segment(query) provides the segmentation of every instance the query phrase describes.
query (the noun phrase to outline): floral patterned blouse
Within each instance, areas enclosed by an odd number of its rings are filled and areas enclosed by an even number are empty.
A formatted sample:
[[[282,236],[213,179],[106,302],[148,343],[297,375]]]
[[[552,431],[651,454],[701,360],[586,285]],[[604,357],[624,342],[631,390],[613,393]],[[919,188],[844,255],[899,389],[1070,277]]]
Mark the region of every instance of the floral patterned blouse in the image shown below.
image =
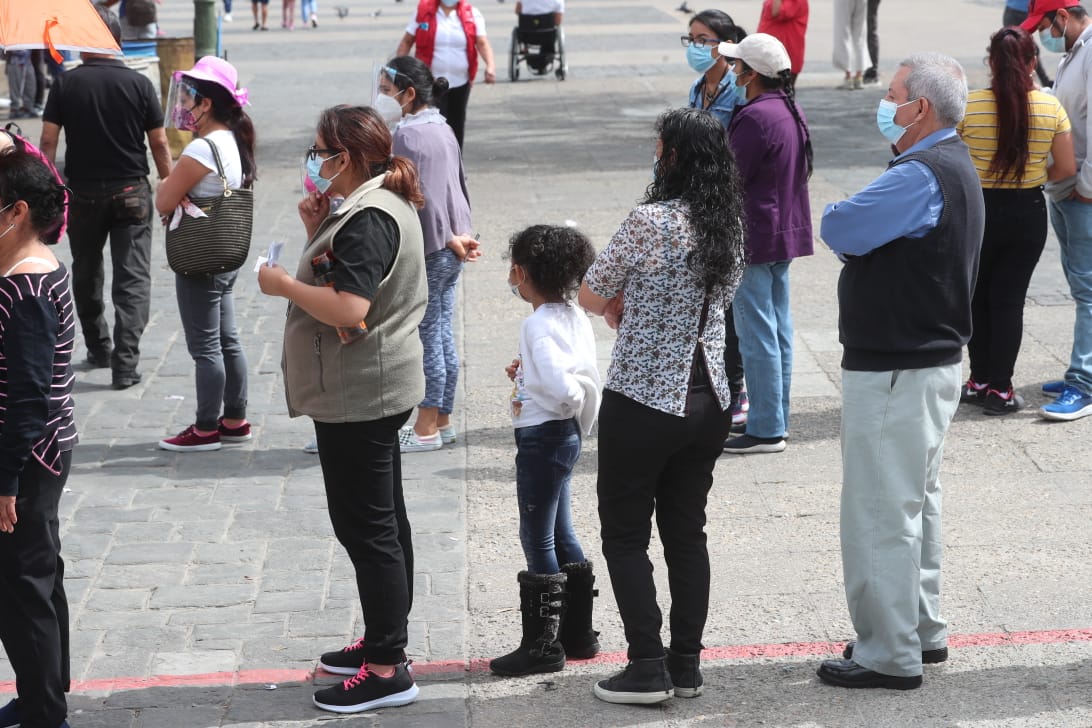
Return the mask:
[[[699,281],[687,268],[686,257],[692,246],[687,204],[674,200],[640,205],[631,212],[587,272],[584,281],[594,294],[609,299],[622,292],[625,304],[604,386],[653,409],[677,416],[685,416],[691,368],[697,344],[701,343],[712,386],[723,410],[729,409],[731,396],[724,368],[724,313],[739,282],[715,291],[710,300],[704,334],[699,338],[699,324],[705,295]]]

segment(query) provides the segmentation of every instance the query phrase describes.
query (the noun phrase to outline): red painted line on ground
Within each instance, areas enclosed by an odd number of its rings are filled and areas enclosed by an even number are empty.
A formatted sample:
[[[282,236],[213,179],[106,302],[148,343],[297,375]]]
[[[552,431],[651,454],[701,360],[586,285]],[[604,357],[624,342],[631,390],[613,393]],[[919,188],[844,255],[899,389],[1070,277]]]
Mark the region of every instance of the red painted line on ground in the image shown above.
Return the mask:
[[[107,692],[161,688],[245,685],[311,682],[315,676],[314,670],[253,670],[183,675],[160,675],[143,678],[129,677],[73,681],[72,693]],[[702,655],[703,661],[822,656],[840,654],[846,643],[842,642],[808,642],[735,645],[707,648]],[[950,648],[1038,645],[1079,642],[1092,642],[1092,628],[1085,629],[1029,631],[1007,633],[986,633],[949,636],[948,643]],[[469,660],[453,660],[413,663],[413,671],[420,676],[488,672],[488,658]],[[627,659],[626,652],[602,653],[591,660],[571,661],[578,664],[622,665]],[[15,693],[15,682],[0,682],[0,694]],[[319,676],[328,676],[320,671]]]

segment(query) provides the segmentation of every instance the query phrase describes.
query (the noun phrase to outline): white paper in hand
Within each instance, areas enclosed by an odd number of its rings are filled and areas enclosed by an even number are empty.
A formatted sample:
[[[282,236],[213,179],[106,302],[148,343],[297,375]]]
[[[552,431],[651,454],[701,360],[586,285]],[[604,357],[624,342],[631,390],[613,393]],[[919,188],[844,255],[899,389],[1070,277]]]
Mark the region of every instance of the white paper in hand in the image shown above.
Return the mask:
[[[270,267],[278,263],[280,254],[284,246],[284,241],[272,241],[267,254],[267,263]]]

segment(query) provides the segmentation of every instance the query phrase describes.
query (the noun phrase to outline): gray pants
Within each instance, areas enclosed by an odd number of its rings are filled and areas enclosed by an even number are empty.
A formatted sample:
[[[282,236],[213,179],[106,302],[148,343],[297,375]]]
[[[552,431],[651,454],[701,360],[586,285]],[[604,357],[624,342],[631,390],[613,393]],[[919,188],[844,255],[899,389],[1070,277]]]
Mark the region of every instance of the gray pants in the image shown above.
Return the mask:
[[[939,615],[942,547],[941,536],[941,487],[939,475],[945,436],[959,401],[961,366],[956,364],[925,369],[878,372],[843,371],[842,455],[843,479],[840,532],[845,586],[849,612],[858,638],[852,660],[863,667],[890,676],[922,675],[921,651],[947,646],[947,624]]]
[[[224,417],[230,419],[242,419],[246,417],[247,393],[247,362],[235,322],[233,287],[239,272],[199,276],[176,275],[176,294],[188,350],[196,365],[196,387],[197,405],[195,425],[199,430],[208,431],[216,430],[222,407]]]
[[[6,62],[6,74],[9,86],[11,105],[11,113],[21,110],[29,111],[33,109],[36,86],[34,67],[29,63],[22,64],[10,61]]]

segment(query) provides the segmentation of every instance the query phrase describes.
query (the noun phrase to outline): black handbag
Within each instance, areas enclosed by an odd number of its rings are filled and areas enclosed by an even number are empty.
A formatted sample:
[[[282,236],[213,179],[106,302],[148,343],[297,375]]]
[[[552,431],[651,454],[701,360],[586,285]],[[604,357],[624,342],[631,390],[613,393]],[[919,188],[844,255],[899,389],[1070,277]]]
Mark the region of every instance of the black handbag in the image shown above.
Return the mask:
[[[190,197],[191,202],[205,213],[206,217],[192,217],[184,212],[178,225],[173,231],[168,227],[166,234],[166,249],[168,264],[173,271],[184,276],[206,275],[239,270],[248,258],[251,239],[253,216],[253,189],[230,189],[217,148],[205,138],[212,150],[218,172],[223,184],[223,193],[212,197]]]

